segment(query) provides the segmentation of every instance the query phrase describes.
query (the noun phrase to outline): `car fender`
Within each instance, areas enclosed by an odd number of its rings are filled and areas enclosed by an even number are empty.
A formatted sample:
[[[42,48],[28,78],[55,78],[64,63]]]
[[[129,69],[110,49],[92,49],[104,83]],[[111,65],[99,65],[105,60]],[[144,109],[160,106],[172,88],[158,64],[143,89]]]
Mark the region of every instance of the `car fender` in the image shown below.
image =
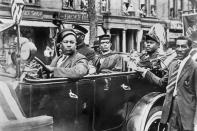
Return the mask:
[[[165,93],[155,92],[151,92],[153,93],[150,93],[142,97],[137,103],[130,114],[129,113],[129,117],[127,123],[127,131],[144,131],[145,123],[146,125],[146,120],[148,116],[149,112],[154,105],[158,100],[160,100],[165,97]]]

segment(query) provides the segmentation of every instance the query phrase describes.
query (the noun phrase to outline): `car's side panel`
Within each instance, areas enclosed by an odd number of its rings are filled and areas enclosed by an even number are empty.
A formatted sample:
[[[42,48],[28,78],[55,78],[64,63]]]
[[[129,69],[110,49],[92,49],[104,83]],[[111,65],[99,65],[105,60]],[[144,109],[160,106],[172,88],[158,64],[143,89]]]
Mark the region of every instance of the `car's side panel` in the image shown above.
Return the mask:
[[[129,116],[137,102],[144,96],[149,93],[160,90],[159,88],[155,88],[148,82],[140,77],[135,73],[121,73],[109,75],[107,74],[101,76],[85,77],[83,79],[75,80],[62,79],[44,80],[38,81],[40,80],[28,80],[28,82],[22,84],[17,89],[17,93],[22,106],[27,116],[34,116],[46,114],[54,117],[54,125],[55,129],[62,130],[66,130],[70,131],[73,130],[77,131],[98,130],[96,131],[109,129],[114,130],[119,130],[123,127],[130,117]]]
[[[126,117],[125,107],[126,109],[125,102],[125,90],[121,87],[124,85],[128,85],[127,82],[127,76],[125,75],[121,75],[123,76],[111,76],[99,78],[95,80],[95,99],[94,117],[94,125],[93,125],[95,130],[100,130],[113,129],[120,130],[120,129],[122,126]]]

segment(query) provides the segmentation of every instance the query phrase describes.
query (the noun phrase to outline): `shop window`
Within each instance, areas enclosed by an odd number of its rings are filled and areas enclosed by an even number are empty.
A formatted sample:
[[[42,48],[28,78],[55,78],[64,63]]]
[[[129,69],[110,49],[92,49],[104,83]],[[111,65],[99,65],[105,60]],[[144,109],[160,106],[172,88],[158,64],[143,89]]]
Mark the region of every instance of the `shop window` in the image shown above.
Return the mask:
[[[80,8],[83,10],[87,10],[88,6],[88,0],[81,0]]]
[[[8,29],[7,30],[0,33],[0,66],[6,66],[10,64],[11,62],[11,53],[16,52],[16,44],[14,43],[14,39],[16,36],[16,30],[15,30],[12,28]]]
[[[73,9],[74,7],[74,0],[63,0],[63,9]]]

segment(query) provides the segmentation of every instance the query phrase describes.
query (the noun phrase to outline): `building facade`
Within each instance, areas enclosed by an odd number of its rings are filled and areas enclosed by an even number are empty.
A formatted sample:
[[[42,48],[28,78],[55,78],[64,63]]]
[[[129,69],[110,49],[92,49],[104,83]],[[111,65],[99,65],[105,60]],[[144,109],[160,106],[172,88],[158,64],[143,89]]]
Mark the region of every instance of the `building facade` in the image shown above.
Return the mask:
[[[194,0],[167,0],[165,1],[159,0],[158,5],[160,8],[160,10],[158,10],[158,18],[162,20],[166,21],[167,25],[167,39],[170,46],[173,45],[171,46],[175,45],[175,39],[183,34],[183,30],[182,15],[185,14],[192,13],[196,12],[196,1]]]
[[[154,24],[159,23],[165,26],[166,22],[158,18],[157,10],[158,6],[159,5],[158,0],[115,0],[117,1],[111,0],[103,0],[100,2],[106,1],[105,4],[106,4],[106,8],[101,8],[101,12],[103,15],[104,27],[107,33],[111,34],[112,38],[113,48],[118,51],[123,52],[128,52],[131,50],[135,50],[139,51],[143,50],[142,38],[144,34],[148,32],[148,31]]]
[[[87,10],[87,0],[25,0],[25,5],[22,17],[22,20],[20,24],[21,30],[21,36],[28,38],[30,41],[34,42],[38,50],[37,57],[38,57],[42,60],[45,61],[44,52],[45,48],[53,46],[53,45],[50,40],[55,36],[56,26],[52,22],[54,15],[54,14],[58,15],[58,18],[62,19],[64,27],[67,28],[72,28],[72,24],[75,23],[79,24],[83,26],[89,30],[89,22]],[[16,36],[16,31],[15,27],[14,27],[2,32],[0,32],[0,49],[1,49],[0,53],[1,61],[9,61],[7,57],[12,50],[14,39]],[[11,15],[11,0],[0,0],[0,22],[3,23],[13,23]],[[102,27],[102,19],[103,18],[98,15],[97,30],[99,35],[104,33]],[[85,39],[86,43],[87,44],[88,44],[89,38],[89,34],[87,34]]]
[[[182,34],[182,28],[181,15],[184,13],[188,13],[195,12],[197,6],[195,0],[95,0],[95,6],[97,18],[97,36],[104,34],[103,30],[112,37],[113,49],[120,52],[129,52],[132,50],[143,51],[143,37],[154,24],[159,23],[166,27],[168,39],[169,43],[174,43],[174,39]],[[31,41],[35,43],[38,49],[38,53],[37,54],[40,59],[44,60],[44,51],[47,45],[51,46],[50,38],[54,37],[55,33],[56,27],[52,22],[53,16],[55,12],[59,15],[57,16],[62,19],[64,24],[65,28],[69,27],[70,28],[73,23],[77,23],[89,29],[89,22],[87,8],[88,10],[88,0],[26,0],[26,5],[24,9],[23,14],[21,25],[21,35],[28,38]],[[12,46],[14,39],[16,36],[16,31],[14,27],[0,33],[0,57],[3,62],[12,50]],[[0,23],[12,23],[10,0],[0,0]],[[87,34],[85,40],[88,45],[89,41],[89,34]]]

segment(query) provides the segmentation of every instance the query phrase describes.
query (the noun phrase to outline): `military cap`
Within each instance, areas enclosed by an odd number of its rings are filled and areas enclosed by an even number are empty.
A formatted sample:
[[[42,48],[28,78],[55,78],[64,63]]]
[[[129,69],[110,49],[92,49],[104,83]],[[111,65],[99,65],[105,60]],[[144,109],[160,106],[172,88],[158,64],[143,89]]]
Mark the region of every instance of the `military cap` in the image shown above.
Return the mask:
[[[76,32],[75,34],[74,30],[70,29],[64,29],[58,34],[57,39],[57,43],[60,43],[64,38],[65,37],[69,35],[72,35],[76,37]]]
[[[158,39],[155,35],[151,34],[150,35],[149,33],[145,35],[145,40],[147,41],[148,40],[152,40],[158,43],[159,43]]]
[[[99,36],[99,41],[104,40],[111,40],[111,39],[110,35],[106,34]]]
[[[77,24],[73,24],[72,27],[74,29],[80,32],[85,35],[88,31],[87,29]]]

